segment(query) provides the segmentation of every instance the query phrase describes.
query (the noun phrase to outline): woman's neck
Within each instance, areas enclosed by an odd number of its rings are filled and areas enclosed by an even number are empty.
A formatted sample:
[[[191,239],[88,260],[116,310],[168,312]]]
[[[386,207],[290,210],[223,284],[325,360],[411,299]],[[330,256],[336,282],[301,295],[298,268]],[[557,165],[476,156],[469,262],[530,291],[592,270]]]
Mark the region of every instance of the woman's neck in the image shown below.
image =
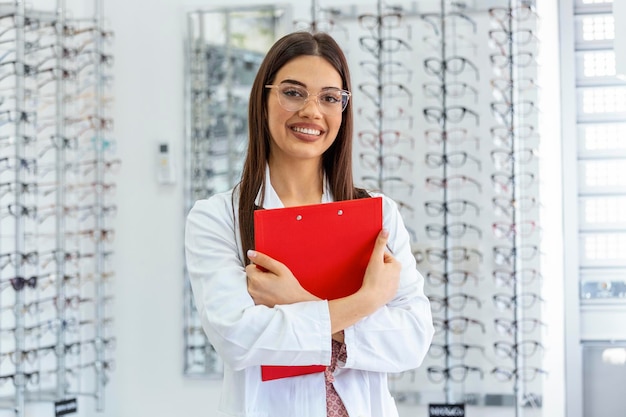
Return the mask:
[[[301,161],[291,164],[273,164],[270,160],[270,178],[272,186],[285,207],[314,204],[318,204],[322,202],[323,186],[323,172],[321,167],[319,161],[315,161],[305,162]]]

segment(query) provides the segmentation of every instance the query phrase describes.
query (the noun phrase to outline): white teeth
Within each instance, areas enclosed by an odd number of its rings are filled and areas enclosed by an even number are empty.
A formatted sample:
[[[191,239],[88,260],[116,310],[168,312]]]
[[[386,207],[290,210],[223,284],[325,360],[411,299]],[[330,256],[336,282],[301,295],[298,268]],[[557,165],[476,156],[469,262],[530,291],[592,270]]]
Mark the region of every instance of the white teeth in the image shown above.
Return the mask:
[[[292,130],[302,133],[312,135],[320,135],[321,133],[321,131],[313,129],[305,128],[293,127]]]

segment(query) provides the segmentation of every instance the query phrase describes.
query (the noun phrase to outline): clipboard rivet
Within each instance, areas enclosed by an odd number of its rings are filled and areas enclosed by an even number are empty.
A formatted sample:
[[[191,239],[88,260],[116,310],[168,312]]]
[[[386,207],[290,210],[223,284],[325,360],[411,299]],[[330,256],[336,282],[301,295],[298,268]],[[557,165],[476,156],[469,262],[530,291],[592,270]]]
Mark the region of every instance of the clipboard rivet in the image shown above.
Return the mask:
[[[302,221],[302,215],[297,215],[296,218],[296,220],[300,221],[301,219]]]
[[[340,216],[343,214],[343,210],[339,209],[337,214]]]

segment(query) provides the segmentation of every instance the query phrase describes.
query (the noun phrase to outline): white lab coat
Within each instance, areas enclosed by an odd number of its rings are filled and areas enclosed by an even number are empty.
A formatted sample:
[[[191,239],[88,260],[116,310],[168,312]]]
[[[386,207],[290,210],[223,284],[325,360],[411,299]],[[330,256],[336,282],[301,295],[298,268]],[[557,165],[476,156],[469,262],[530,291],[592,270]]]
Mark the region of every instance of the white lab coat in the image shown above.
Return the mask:
[[[291,365],[331,364],[331,325],[327,300],[269,307],[255,305],[247,290],[246,275],[241,254],[237,213],[237,198],[232,206],[232,191],[213,195],[209,199],[197,201],[189,213],[186,226],[185,245],[187,266],[196,305],[206,334],[225,364],[222,394],[219,409],[222,416],[252,417],[326,417],[325,380],[322,373],[262,382],[260,375],[260,364]],[[398,417],[396,405],[388,390],[386,373],[395,373],[419,367],[428,350],[434,332],[429,303],[423,292],[423,278],[417,270],[410,248],[409,236],[394,201],[383,195],[383,224],[390,232],[388,246],[403,266],[397,296],[388,304],[344,331],[348,362],[338,365],[334,375],[334,386],[351,417]],[[264,202],[265,209],[284,207],[269,181],[269,169]],[[326,183],[322,202],[331,202],[332,198]]]

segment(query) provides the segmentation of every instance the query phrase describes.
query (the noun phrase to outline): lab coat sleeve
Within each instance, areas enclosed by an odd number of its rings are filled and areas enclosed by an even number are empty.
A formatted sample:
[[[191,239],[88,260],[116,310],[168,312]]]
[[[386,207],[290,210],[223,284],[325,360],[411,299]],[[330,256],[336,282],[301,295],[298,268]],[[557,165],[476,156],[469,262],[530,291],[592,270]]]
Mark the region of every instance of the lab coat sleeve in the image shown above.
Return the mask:
[[[383,197],[383,224],[390,232],[388,245],[393,255],[402,265],[399,289],[394,299],[371,315],[361,320],[344,331],[345,342],[347,350],[347,360],[344,367],[369,371],[397,373],[416,368],[420,366],[430,346],[434,332],[430,304],[423,291],[424,279],[417,269],[415,259],[411,251],[410,238],[395,202],[387,197]]]
[[[187,268],[197,310],[207,337],[226,364],[234,370],[241,370],[249,366],[268,365],[329,365],[331,356],[331,326],[327,301],[304,302],[270,308],[255,305],[247,290],[247,278],[239,253],[236,222],[232,207],[231,193],[223,193],[195,203],[187,217],[185,233],[185,251]]]

